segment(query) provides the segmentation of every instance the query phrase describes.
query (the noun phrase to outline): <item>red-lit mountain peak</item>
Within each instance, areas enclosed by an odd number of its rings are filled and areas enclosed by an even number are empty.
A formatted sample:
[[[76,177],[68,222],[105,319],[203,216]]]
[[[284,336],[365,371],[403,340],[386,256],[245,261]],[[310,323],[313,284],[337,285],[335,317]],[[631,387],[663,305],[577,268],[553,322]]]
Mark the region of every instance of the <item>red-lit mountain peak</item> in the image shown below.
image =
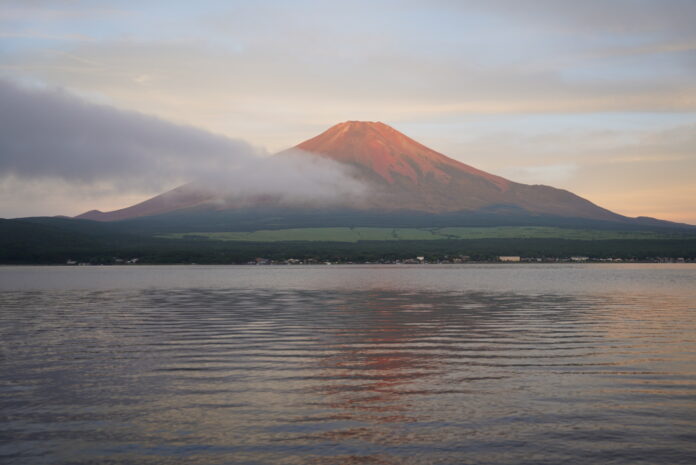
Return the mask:
[[[505,215],[510,211],[534,216],[541,215],[614,221],[626,221],[625,217],[613,213],[567,191],[546,186],[515,183],[454,160],[423,145],[381,122],[348,121],[334,126],[317,136],[299,144],[294,148],[356,168],[350,171],[365,187],[369,194],[366,199],[347,199],[343,207],[387,211],[403,210],[435,213],[450,212],[483,212],[487,214]],[[205,185],[190,183],[128,208],[106,213],[91,211],[79,216],[83,218],[109,221],[195,209],[231,210],[243,207],[268,205],[267,199],[243,197],[235,198],[211,190]]]
[[[426,178],[442,183],[448,183],[452,177],[452,170],[463,172],[486,179],[505,191],[510,183],[503,178],[484,172],[452,159],[421,144],[382,122],[347,121],[334,126],[317,136],[299,144],[295,148],[322,156],[343,163],[355,165],[370,169],[391,184],[395,182],[395,175],[402,175],[418,185]]]

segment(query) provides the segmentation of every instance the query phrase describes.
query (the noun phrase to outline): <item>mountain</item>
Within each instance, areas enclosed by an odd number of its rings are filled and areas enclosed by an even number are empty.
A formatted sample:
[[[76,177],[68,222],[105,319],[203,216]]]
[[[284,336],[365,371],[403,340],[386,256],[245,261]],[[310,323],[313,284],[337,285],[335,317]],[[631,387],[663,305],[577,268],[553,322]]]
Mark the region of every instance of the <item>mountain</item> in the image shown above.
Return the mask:
[[[91,210],[75,217],[79,219],[87,219],[101,221],[113,221],[157,215],[198,206],[205,205],[215,199],[214,194],[198,188],[191,184],[186,184],[142,202],[129,207],[109,212],[102,212],[98,210]]]
[[[488,215],[574,218],[597,221],[627,223],[649,221],[627,218],[600,207],[568,191],[547,186],[522,184],[491,174],[450,158],[423,145],[381,122],[348,121],[334,126],[315,137],[275,156],[286,157],[298,151],[329,159],[350,167],[352,175],[369,186],[370,194],[367,200],[357,204],[344,204],[340,208],[377,212],[413,212],[440,214],[456,212]],[[113,221],[190,211],[227,211],[255,206],[248,203],[241,205],[233,199],[221,199],[219,195],[198,185],[191,183],[177,188],[130,207],[105,213],[95,210],[84,213],[76,218],[104,221]],[[269,199],[259,199],[258,207],[269,207]]]
[[[381,122],[369,122],[349,121],[334,126],[323,133],[296,146],[295,148],[353,166],[373,187],[377,194],[371,206],[378,209],[396,210],[401,209],[430,212],[498,210],[502,212],[522,210],[534,214],[620,221],[624,218],[567,191],[546,186],[533,186],[517,183],[483,171],[450,158],[423,145]]]

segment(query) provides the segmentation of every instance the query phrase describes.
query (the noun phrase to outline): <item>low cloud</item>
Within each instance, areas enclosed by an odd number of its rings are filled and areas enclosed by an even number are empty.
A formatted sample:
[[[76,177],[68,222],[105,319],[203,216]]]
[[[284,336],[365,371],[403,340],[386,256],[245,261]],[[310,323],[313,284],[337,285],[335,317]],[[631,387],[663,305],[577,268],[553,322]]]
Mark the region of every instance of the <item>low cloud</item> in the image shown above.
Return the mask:
[[[188,126],[175,124],[147,115],[89,103],[61,89],[28,88],[0,79],[0,104],[4,110],[0,115],[0,180],[35,182],[39,181],[77,185],[86,191],[108,189],[122,193],[133,192],[154,193],[189,181],[202,188],[220,190],[228,197],[270,195],[283,202],[334,203],[362,194],[362,186],[343,165],[299,152],[276,157],[241,140],[233,139]],[[65,206],[66,211],[73,212],[69,204]]]

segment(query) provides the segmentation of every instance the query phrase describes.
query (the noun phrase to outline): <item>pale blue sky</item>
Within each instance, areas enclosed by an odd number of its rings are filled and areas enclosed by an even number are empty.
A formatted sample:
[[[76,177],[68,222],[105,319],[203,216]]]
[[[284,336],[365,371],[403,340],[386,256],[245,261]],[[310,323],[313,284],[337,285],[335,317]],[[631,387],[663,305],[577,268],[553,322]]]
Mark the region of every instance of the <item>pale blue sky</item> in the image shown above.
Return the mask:
[[[549,184],[571,190],[603,206],[631,216],[646,215],[696,223],[696,135],[696,3],[692,0],[538,1],[196,1],[0,1],[0,77],[33,86],[61,87],[92,101],[141,112],[226,135],[275,151],[295,144],[342,120],[381,120],[449,156],[520,182]],[[87,206],[85,198],[61,187],[60,180],[43,180],[43,187],[60,199],[48,205],[42,198],[0,201],[0,215],[77,213]],[[115,208],[155,193],[141,190],[94,189],[90,207]],[[0,192],[17,192],[19,180],[0,177]]]

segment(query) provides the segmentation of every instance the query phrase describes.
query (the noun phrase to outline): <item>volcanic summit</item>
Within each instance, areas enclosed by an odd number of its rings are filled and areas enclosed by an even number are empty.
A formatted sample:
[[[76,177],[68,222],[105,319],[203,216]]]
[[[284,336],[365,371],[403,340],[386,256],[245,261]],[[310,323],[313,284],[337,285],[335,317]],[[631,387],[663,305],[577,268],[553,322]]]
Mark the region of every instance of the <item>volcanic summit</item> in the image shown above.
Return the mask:
[[[318,135],[276,155],[282,157],[300,151],[347,165],[355,177],[367,185],[372,191],[369,202],[358,205],[343,205],[348,208],[391,211],[415,211],[432,213],[451,212],[499,212],[503,214],[511,209],[527,214],[625,222],[627,218],[600,207],[568,191],[547,186],[520,184],[483,171],[448,157],[421,144],[382,122],[347,121],[336,125]],[[130,207],[106,213],[94,210],[81,214],[79,218],[109,221],[154,215],[186,209],[226,209],[239,208],[234,202],[219,200],[214,192],[208,192],[190,183]]]
[[[299,144],[295,148],[340,162],[366,168],[378,175],[392,185],[397,177],[404,177],[417,184],[429,176],[442,183],[449,183],[451,179],[448,169],[461,170],[487,179],[505,189],[508,184],[507,180],[484,172],[454,160],[430,149],[382,122],[349,121],[335,125],[320,135]]]

